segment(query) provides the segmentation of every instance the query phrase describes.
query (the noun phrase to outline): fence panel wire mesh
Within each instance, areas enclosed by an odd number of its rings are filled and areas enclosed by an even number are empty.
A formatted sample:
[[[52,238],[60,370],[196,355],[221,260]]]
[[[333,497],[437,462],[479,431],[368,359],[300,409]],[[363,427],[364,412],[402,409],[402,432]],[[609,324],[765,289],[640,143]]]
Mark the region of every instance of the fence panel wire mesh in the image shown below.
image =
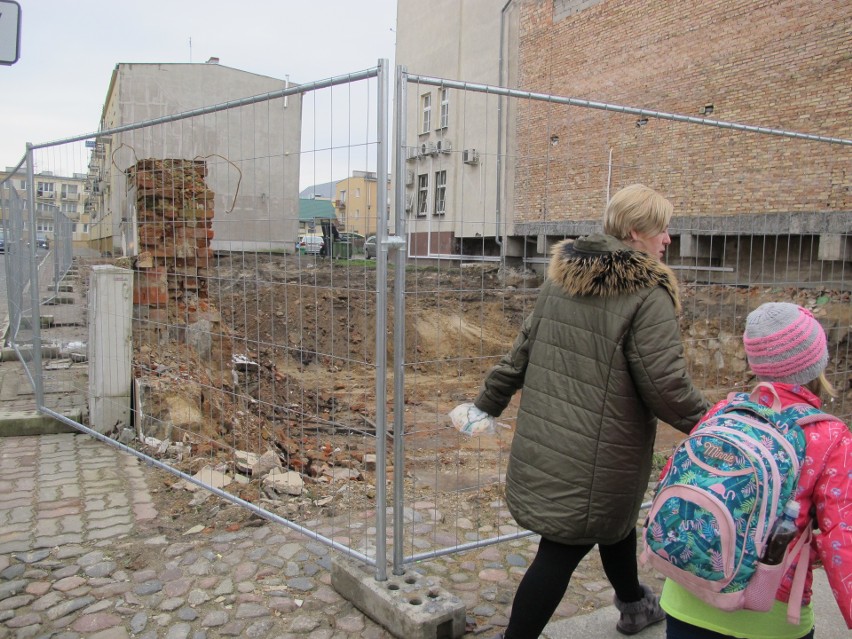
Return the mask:
[[[4,279],[7,314],[3,346],[9,346],[23,366],[33,386],[40,393],[44,382],[41,368],[42,350],[40,331],[43,313],[39,309],[42,304],[49,306],[62,301],[59,284],[70,268],[72,257],[71,235],[73,224],[56,206],[29,199],[28,194],[33,187],[32,180],[21,179],[20,164],[0,186],[0,199],[7,214],[3,216],[2,241],[6,275]],[[33,220],[49,218],[53,250],[48,249],[51,243],[44,227]],[[47,283],[43,292],[38,285],[39,279]],[[33,206],[38,212],[37,217],[28,214]],[[12,176],[18,175],[17,183]],[[41,294],[48,290],[48,295]]]
[[[667,260],[682,280],[684,342],[695,382],[712,397],[751,384],[739,342],[745,315],[764,300],[792,300],[813,309],[828,331],[831,353],[829,377],[841,393],[829,409],[847,420],[852,412],[850,380],[850,146],[845,142],[790,137],[666,117],[636,109],[567,103],[560,96],[523,95],[439,79],[409,77],[394,117],[407,124],[397,138],[393,186],[382,184],[381,85],[374,72],[338,81],[313,83],[256,99],[203,108],[181,117],[114,123],[113,129],[36,149],[35,166],[58,175],[87,169],[92,191],[89,233],[98,258],[77,258],[82,279],[95,263],[117,264],[133,271],[132,316],[112,319],[132,323],[134,399],[128,422],[105,429],[107,435],[181,478],[176,488],[206,489],[371,563],[382,564],[385,542],[394,543],[395,565],[436,557],[528,534],[516,526],[501,497],[512,430],[491,437],[465,438],[450,427],[447,411],[474,398],[486,371],[507,351],[534,302],[553,243],[598,229],[608,195],[629,182],[643,182],[665,193],[676,205]],[[397,253],[384,241],[383,199],[398,201],[391,225],[407,244]],[[321,235],[328,214],[349,243],[297,244],[301,236]],[[299,198],[299,187],[335,183],[330,201]],[[657,449],[665,455],[678,435],[662,424]],[[501,419],[512,427],[517,409],[517,396]],[[424,95],[431,93],[429,125],[424,123]],[[394,535],[383,526],[390,513],[398,523]],[[396,492],[386,512],[384,494],[391,484]],[[367,252],[378,233],[377,259]]]
[[[406,139],[399,144],[404,161],[395,186],[405,190],[403,222],[408,240],[408,276],[405,283],[406,347],[401,370],[405,380],[406,477],[404,502],[433,526],[410,525],[405,534],[406,563],[520,534],[502,500],[501,485],[513,434],[502,430],[496,437],[464,438],[448,428],[447,412],[459,403],[475,399],[486,371],[508,351],[524,318],[532,309],[552,246],[563,239],[601,230],[604,208],[612,192],[639,181],[667,195],[676,207],[666,259],[681,280],[682,326],[691,375],[713,401],[752,384],[740,340],[746,315],[764,301],[793,301],[813,310],[827,331],[831,353],[828,376],[840,394],[826,409],[847,419],[852,411],[849,329],[852,322],[849,175],[852,148],[848,139],[747,126],[579,100],[411,75],[408,79]],[[663,423],[656,450],[665,456],[682,436]],[[517,396],[500,419],[513,425],[517,409]]]

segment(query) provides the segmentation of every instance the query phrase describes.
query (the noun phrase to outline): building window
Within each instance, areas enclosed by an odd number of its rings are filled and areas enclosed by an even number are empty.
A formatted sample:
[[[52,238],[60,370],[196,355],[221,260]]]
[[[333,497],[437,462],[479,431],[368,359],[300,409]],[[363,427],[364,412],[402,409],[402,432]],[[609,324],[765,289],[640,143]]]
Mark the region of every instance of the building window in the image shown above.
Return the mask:
[[[417,212],[418,216],[425,216],[428,210],[428,174],[420,174],[418,177],[418,189]]]
[[[443,170],[435,172],[435,195],[434,199],[435,205],[434,215],[444,215],[446,211],[446,170]]]
[[[62,198],[68,198],[75,199],[78,194],[78,185],[74,184],[70,185],[64,183],[61,187],[61,194]]]
[[[75,203],[71,203],[63,202],[61,205],[61,211],[64,213],[77,214],[77,206]]]
[[[54,194],[54,183],[50,182],[37,182],[37,195],[44,197],[52,197]]]
[[[339,200],[343,203],[345,203],[347,198],[347,191],[342,189],[339,193]]]
[[[20,189],[26,191],[27,189],[27,181],[25,180],[20,180]]]
[[[440,91],[441,104],[440,102],[440,128],[447,128],[449,119],[449,89],[443,88]]]
[[[422,105],[422,124],[421,133],[428,133],[431,128],[431,93],[426,93],[421,97]]]
[[[354,197],[359,198],[361,197],[360,188],[361,187],[359,187],[355,189]]]

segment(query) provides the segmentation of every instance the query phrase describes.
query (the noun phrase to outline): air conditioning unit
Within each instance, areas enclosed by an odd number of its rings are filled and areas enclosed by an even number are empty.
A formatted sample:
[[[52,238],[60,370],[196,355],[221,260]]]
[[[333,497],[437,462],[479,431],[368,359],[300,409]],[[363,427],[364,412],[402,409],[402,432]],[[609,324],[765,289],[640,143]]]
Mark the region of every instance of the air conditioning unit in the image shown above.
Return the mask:
[[[438,150],[435,144],[431,142],[425,142],[420,145],[420,155],[424,156],[437,154]]]
[[[475,149],[465,149],[462,153],[462,159],[464,163],[474,165],[479,163],[479,152]]]
[[[406,147],[406,159],[409,161],[413,161],[417,160],[420,156],[420,147],[416,146],[412,146],[410,147]]]
[[[412,186],[414,183],[414,178],[415,174],[413,170],[407,170],[406,172],[405,183],[406,186]]]
[[[450,153],[452,149],[452,144],[450,140],[445,139],[436,141],[436,150],[438,154],[445,153]]]
[[[405,196],[405,208],[406,212],[410,212],[413,210],[415,198],[414,195],[409,194]]]

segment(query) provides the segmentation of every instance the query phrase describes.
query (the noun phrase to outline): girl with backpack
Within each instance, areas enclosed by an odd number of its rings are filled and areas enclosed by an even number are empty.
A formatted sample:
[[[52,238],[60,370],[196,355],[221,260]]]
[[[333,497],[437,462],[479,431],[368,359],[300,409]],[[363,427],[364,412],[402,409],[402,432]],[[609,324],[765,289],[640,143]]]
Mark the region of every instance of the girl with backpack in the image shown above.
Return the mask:
[[[667,639],[802,639],[814,637],[814,614],[810,603],[813,564],[820,560],[847,626],[852,629],[852,476],[852,436],[846,424],[827,414],[824,419],[804,426],[806,446],[795,495],[800,508],[796,524],[800,532],[812,525],[820,529],[811,546],[798,625],[788,622],[788,606],[799,602],[789,602],[795,566],[788,570],[775,597],[776,601],[768,613],[749,610],[723,611],[703,601],[671,579],[666,579],[660,602],[667,615]],[[821,408],[821,395],[833,396],[835,392],[824,373],[828,360],[827,339],[821,326],[809,310],[790,303],[766,303],[748,315],[743,340],[749,365],[759,381],[771,385],[758,393],[759,403],[771,407],[776,393],[783,409],[796,404]],[[729,400],[723,400],[709,411],[701,423],[714,416]]]

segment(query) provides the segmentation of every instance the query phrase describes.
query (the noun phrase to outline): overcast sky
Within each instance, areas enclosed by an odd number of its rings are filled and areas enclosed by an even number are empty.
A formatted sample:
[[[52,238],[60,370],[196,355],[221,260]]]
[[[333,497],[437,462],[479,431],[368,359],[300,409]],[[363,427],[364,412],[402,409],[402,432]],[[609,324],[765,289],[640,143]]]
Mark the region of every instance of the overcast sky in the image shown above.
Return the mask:
[[[231,0],[18,0],[21,10],[20,58],[13,66],[0,66],[0,167],[15,166],[24,155],[26,142],[41,143],[96,131],[113,69],[118,62],[147,63],[204,62],[216,56],[224,66],[300,83],[318,80],[376,66],[379,58],[388,58],[393,66],[397,0]]]

